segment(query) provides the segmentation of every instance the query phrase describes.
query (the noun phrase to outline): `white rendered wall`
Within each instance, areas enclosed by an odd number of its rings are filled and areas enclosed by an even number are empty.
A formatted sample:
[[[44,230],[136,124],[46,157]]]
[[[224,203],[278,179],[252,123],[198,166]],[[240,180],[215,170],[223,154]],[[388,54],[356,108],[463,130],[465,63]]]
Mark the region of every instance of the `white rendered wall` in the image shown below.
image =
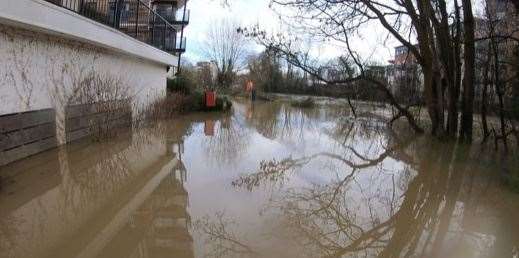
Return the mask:
[[[64,107],[74,95],[79,85],[90,75],[95,74],[101,77],[117,81],[127,89],[127,95],[133,98],[134,109],[145,108],[148,104],[166,93],[167,68],[177,65],[178,57],[165,52],[131,37],[115,29],[81,16],[71,11],[42,0],[0,0],[0,115],[4,114],[49,108],[56,108],[58,142],[64,143]]]
[[[130,89],[130,94],[134,96],[137,103],[141,106],[154,99],[158,96],[164,96],[166,87],[167,67],[164,65],[122,54],[85,44],[7,26],[0,25],[0,114],[4,114],[39,109],[56,107],[57,101],[72,95],[72,90],[76,84],[89,74],[94,73],[119,80]]]
[[[62,118],[62,112],[78,85],[90,74],[96,74],[102,77],[119,81],[128,91],[128,95],[134,98],[134,107],[144,107],[152,101],[161,96],[165,96],[166,91],[167,65],[139,58],[126,54],[52,35],[34,32],[0,24],[0,115],[4,114],[49,108],[56,108],[58,120]],[[58,130],[58,136],[63,133]]]

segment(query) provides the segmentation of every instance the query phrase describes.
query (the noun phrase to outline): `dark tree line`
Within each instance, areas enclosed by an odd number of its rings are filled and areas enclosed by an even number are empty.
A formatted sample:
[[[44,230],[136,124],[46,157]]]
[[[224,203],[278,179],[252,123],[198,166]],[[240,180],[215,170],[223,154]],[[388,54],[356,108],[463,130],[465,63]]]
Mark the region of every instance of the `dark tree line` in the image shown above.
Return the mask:
[[[329,85],[322,82],[315,76],[306,72],[302,71],[290,63],[286,62],[272,51],[265,51],[256,56],[250,56],[247,67],[248,71],[247,78],[254,81],[259,89],[266,92],[309,95],[334,97],[351,98],[358,100],[362,100],[384,102],[385,98],[379,90],[371,84],[360,81],[349,87],[343,87],[340,85]],[[318,75],[322,77],[332,78],[336,80],[353,76],[356,72],[355,67],[347,57],[338,57],[328,62],[317,70]],[[374,65],[367,68],[367,73],[371,76],[377,76],[371,67],[380,67]]]

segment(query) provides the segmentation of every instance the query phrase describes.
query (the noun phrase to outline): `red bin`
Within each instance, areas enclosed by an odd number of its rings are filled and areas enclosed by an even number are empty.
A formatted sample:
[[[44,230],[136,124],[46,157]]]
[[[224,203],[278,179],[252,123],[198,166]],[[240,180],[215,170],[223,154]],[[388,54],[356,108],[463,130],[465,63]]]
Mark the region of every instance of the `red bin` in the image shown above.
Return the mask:
[[[216,95],[214,91],[206,91],[205,93],[205,97],[206,107],[215,107],[216,105]]]

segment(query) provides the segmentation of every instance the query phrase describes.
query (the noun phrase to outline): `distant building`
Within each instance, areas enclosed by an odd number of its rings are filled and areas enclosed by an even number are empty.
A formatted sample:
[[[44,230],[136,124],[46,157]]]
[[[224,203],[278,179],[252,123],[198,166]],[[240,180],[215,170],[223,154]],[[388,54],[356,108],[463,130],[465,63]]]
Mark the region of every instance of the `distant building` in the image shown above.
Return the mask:
[[[499,19],[505,19],[506,17],[510,17],[515,11],[517,14],[517,9],[515,8],[519,7],[519,3],[518,1],[510,0],[486,0],[487,6],[489,7],[489,11],[491,15]]]
[[[393,60],[388,61],[391,65],[387,66],[386,76],[392,92],[399,101],[408,103],[420,101],[421,92],[423,91],[423,76],[420,67],[414,54],[405,46],[395,47],[395,52]]]
[[[485,0],[489,11],[483,17],[475,19],[475,35],[476,39],[481,39],[475,42],[476,52],[476,90],[475,92],[477,100],[481,98],[482,88],[485,83],[485,66],[490,65],[486,61],[489,57],[487,54],[491,50],[490,46],[491,42],[490,36],[499,34],[499,38],[495,40],[498,50],[498,57],[500,61],[500,75],[501,85],[508,89],[505,93],[505,102],[512,101],[519,104],[519,88],[513,86],[519,84],[519,75],[516,68],[519,63],[519,45],[516,39],[519,38],[519,13],[516,8],[519,2],[508,0]],[[496,104],[498,100],[496,94],[491,92],[495,90],[494,78],[487,78],[492,85],[488,88],[490,95],[495,97],[489,100]],[[493,54],[489,58],[493,59]]]
[[[380,65],[371,65],[366,67],[365,71],[367,75],[373,78],[381,80],[387,80],[387,76],[388,66]]]

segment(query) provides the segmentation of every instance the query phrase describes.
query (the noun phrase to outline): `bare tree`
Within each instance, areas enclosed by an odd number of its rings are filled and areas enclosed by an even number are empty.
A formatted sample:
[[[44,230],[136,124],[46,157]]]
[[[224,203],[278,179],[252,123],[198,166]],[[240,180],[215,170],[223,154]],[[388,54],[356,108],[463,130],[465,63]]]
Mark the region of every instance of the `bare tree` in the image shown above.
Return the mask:
[[[202,84],[203,87],[208,88],[212,88],[214,85],[213,76],[213,72],[212,72],[210,67],[208,66],[201,66],[198,71],[198,75],[199,79]]]
[[[471,140],[472,136],[474,102],[475,62],[475,47],[474,38],[475,24],[472,9],[472,4],[470,0],[462,0],[463,7],[464,21],[464,63],[463,91],[462,114],[460,136],[467,140]]]
[[[236,223],[232,218],[227,218],[224,211],[215,212],[214,216],[209,216],[207,215],[194,222],[194,229],[202,234],[205,238],[206,245],[209,249],[205,255],[209,257],[254,257],[257,253],[248,244],[241,242],[243,237],[238,237],[236,233],[232,230]]]
[[[409,109],[411,106],[404,106],[399,103],[385,82],[379,78],[374,77],[366,70],[366,66],[360,59],[357,53],[348,47],[347,51],[354,62],[355,68],[358,72],[351,74],[351,77],[341,78],[325,78],[321,72],[323,67],[316,66],[317,62],[308,57],[307,53],[301,51],[297,47],[297,43],[300,39],[297,37],[286,37],[283,35],[269,36],[257,27],[247,28],[241,30],[245,35],[256,39],[258,43],[263,45],[270,51],[276,53],[283,58],[290,64],[301,69],[304,73],[309,75],[315,79],[328,85],[341,85],[351,87],[360,81],[368,82],[378,88],[384,95],[390,104],[394,106],[398,112],[396,116],[390,120],[393,121],[401,117],[405,117],[415,132],[419,133],[423,133],[424,129],[420,126],[415,118]],[[349,47],[349,38],[346,38],[345,42]],[[317,28],[312,29],[308,30],[314,32]],[[348,35],[348,31],[343,32]]]
[[[479,82],[477,80],[477,90],[481,90],[481,96],[476,95],[476,102],[480,102],[481,120],[483,135],[483,141],[487,140],[488,136],[493,136],[496,148],[500,140],[506,152],[508,145],[509,135],[516,135],[516,131],[514,123],[514,113],[518,113],[514,110],[514,99],[517,94],[515,92],[517,76],[517,67],[514,63],[514,52],[519,46],[519,38],[516,37],[518,31],[517,24],[518,20],[512,13],[510,3],[500,4],[490,2],[486,2],[483,18],[479,20],[479,25],[476,31],[476,67],[478,70],[476,78]],[[497,119],[492,119],[493,115]]]
[[[239,26],[236,22],[228,19],[213,21],[207,33],[207,38],[204,44],[204,51],[207,57],[217,65],[217,86],[223,88],[229,87],[234,81],[236,72],[240,69],[244,62],[247,46],[247,39],[241,34],[237,30]]]
[[[367,76],[364,68],[368,60],[363,60],[358,51],[351,43],[353,38],[368,26],[381,26],[387,33],[388,37],[393,38],[408,49],[409,53],[415,57],[423,74],[423,93],[431,124],[431,131],[433,135],[456,137],[458,133],[459,102],[461,97],[463,101],[463,107],[461,111],[464,119],[459,133],[467,139],[472,137],[472,127],[474,84],[474,21],[471,3],[464,0],[448,2],[444,0],[435,1],[407,0],[380,1],[376,0],[345,0],[341,1],[323,0],[272,0],[274,6],[281,6],[290,10],[286,17],[299,35],[306,35],[324,40],[331,40],[342,45],[346,55],[354,60],[359,73],[349,78],[337,81],[319,78],[315,64],[305,63],[291,42],[280,40],[256,31],[251,33],[259,42],[278,51],[294,65],[300,67],[310,74],[329,84],[340,84],[351,87],[355,81],[364,80],[375,84],[387,95],[388,101],[399,110],[397,117],[406,117],[413,128],[418,132],[422,131],[408,110],[409,106],[402,106],[395,99],[386,83]],[[463,70],[463,94],[461,94],[462,72]],[[461,40],[465,51],[461,51]],[[464,70],[460,69],[463,62]]]

